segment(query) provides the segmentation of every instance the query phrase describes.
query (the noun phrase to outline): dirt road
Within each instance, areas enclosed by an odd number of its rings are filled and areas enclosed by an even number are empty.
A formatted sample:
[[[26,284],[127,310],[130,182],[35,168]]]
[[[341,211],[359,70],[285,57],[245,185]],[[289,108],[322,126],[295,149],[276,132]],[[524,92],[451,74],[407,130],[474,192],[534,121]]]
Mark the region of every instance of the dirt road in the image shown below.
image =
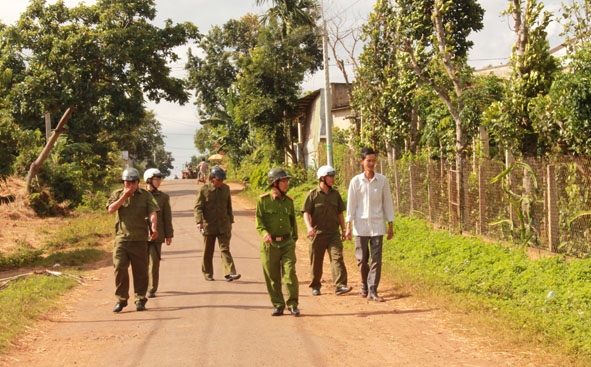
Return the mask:
[[[131,304],[118,315],[111,311],[115,302],[112,266],[108,264],[91,274],[99,280],[89,282],[64,297],[64,309],[48,316],[15,345],[14,350],[0,358],[0,365],[5,366],[244,366],[529,366],[549,365],[535,352],[524,352],[502,349],[500,344],[454,325],[443,311],[431,308],[411,296],[399,299],[395,289],[384,280],[381,293],[387,300],[382,303],[369,303],[358,296],[359,285],[357,268],[348,266],[350,283],[355,289],[347,295],[335,296],[327,263],[322,297],[312,297],[308,287],[307,244],[302,239],[298,243],[301,318],[290,316],[271,317],[272,308],[264,284],[259,257],[259,237],[254,228],[254,205],[235,197],[233,201],[235,220],[231,249],[241,279],[233,282],[224,282],[218,250],[214,256],[215,282],[205,282],[201,273],[202,241],[193,221],[193,206],[197,182],[193,180],[166,180],[161,188],[171,195],[175,230],[173,245],[163,249],[160,290],[155,298],[149,300],[146,312],[137,312]],[[352,264],[352,254],[346,254],[348,263]],[[232,185],[234,193],[239,187]]]

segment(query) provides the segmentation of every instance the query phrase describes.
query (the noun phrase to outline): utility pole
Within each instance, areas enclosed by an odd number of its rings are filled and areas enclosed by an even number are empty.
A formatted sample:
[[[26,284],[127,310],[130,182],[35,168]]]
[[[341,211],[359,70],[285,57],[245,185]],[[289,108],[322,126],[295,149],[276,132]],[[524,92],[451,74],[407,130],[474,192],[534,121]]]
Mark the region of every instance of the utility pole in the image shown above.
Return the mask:
[[[323,26],[323,56],[324,78],[324,109],[325,117],[326,139],[327,161],[327,165],[334,167],[333,160],[332,135],[332,128],[333,124],[332,117],[332,107],[329,72],[328,53],[328,38],[326,22],[324,15],[324,6],[321,11]]]

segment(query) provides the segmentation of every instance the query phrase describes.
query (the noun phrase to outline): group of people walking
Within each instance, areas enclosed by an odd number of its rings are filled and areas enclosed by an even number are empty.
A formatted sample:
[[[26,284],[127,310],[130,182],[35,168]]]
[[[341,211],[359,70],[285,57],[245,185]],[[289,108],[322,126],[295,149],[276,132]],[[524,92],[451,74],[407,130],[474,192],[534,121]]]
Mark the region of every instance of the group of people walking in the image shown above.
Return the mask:
[[[347,272],[343,257],[343,240],[355,238],[355,254],[361,277],[360,295],[371,301],[384,301],[378,294],[382,262],[383,235],[393,238],[394,212],[390,188],[386,177],[374,171],[378,155],[372,148],[363,148],[359,157],[364,171],[352,179],[348,189],[348,200],[346,205],[334,186],[336,171],[330,166],[322,166],[317,170],[318,186],[308,192],[301,210],[309,243],[311,274],[310,288],[313,296],[321,295],[324,255],[328,253],[336,295],[346,294],[353,289],[348,284]],[[136,310],[143,311],[148,298],[154,297],[158,286],[158,271],[162,243],[171,244],[173,233],[169,196],[158,190],[162,176],[158,170],[150,169],[145,172],[146,190],[139,188],[139,173],[134,168],[127,168],[122,175],[124,187],[113,192],[108,202],[108,212],[117,214],[114,260],[117,303],[112,311],[119,312],[128,305],[129,281],[128,268],[131,263],[134,285]],[[295,245],[298,239],[296,213],[293,200],[287,193],[291,177],[284,169],[277,167],[270,170],[267,175],[269,190],[258,198],[255,217],[256,229],[261,237],[260,254],[266,287],[273,309],[271,316],[282,316],[286,309],[294,316],[299,316],[299,283],[296,271],[296,258]],[[229,186],[224,183],[226,172],[216,165],[209,173],[209,182],[198,189],[194,210],[194,215],[198,231],[202,233],[204,245],[202,271],[205,281],[214,281],[212,263],[216,240],[220,249],[225,281],[240,280],[230,250],[230,241],[234,219]]]

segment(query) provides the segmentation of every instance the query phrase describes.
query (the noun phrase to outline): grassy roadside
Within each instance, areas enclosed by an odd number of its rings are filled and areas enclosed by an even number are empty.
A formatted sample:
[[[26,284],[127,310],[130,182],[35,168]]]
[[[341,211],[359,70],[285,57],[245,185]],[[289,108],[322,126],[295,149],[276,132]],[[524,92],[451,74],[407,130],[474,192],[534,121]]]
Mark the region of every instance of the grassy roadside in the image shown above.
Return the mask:
[[[532,350],[543,350],[566,365],[579,366],[591,366],[591,259],[568,261],[559,256],[531,260],[524,249],[493,244],[480,239],[454,235],[446,231],[434,230],[425,222],[416,218],[398,217],[395,223],[395,238],[385,242],[383,257],[383,275],[403,291],[425,299],[435,307],[450,310],[452,315],[466,315],[460,322],[470,322],[473,326],[514,346]],[[290,189],[289,195],[293,197],[297,213],[301,207],[306,194],[314,185],[305,185]],[[354,258],[354,244],[348,240],[345,244],[348,258]],[[305,238],[303,219],[299,216],[300,237]],[[247,191],[246,197],[257,198]]]
[[[64,219],[59,228],[49,234],[42,246],[38,248],[32,248],[25,246],[21,246],[11,253],[0,256],[0,270],[5,272],[19,268],[34,269],[42,269],[47,268],[73,274],[82,272],[84,264],[93,264],[111,255],[106,246],[112,236],[112,218],[104,214],[82,214]],[[10,347],[11,341],[21,335],[43,314],[58,307],[61,296],[78,284],[76,280],[68,277],[44,275],[31,275],[0,284],[0,322],[3,326],[0,330],[0,355]],[[37,227],[30,230],[39,230]]]

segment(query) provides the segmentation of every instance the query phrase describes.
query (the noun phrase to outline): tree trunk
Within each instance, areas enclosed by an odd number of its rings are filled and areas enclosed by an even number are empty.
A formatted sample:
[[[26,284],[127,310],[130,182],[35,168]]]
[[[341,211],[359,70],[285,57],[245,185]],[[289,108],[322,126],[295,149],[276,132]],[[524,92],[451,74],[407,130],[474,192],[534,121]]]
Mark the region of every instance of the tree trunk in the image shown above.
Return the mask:
[[[65,131],[64,127],[67,121],[71,116],[74,108],[70,107],[65,112],[60,120],[43,150],[35,161],[31,165],[27,177],[26,181],[27,187],[27,191],[30,195],[32,187],[31,184],[33,177],[35,177],[46,158],[48,157],[52,149],[60,135]]]

